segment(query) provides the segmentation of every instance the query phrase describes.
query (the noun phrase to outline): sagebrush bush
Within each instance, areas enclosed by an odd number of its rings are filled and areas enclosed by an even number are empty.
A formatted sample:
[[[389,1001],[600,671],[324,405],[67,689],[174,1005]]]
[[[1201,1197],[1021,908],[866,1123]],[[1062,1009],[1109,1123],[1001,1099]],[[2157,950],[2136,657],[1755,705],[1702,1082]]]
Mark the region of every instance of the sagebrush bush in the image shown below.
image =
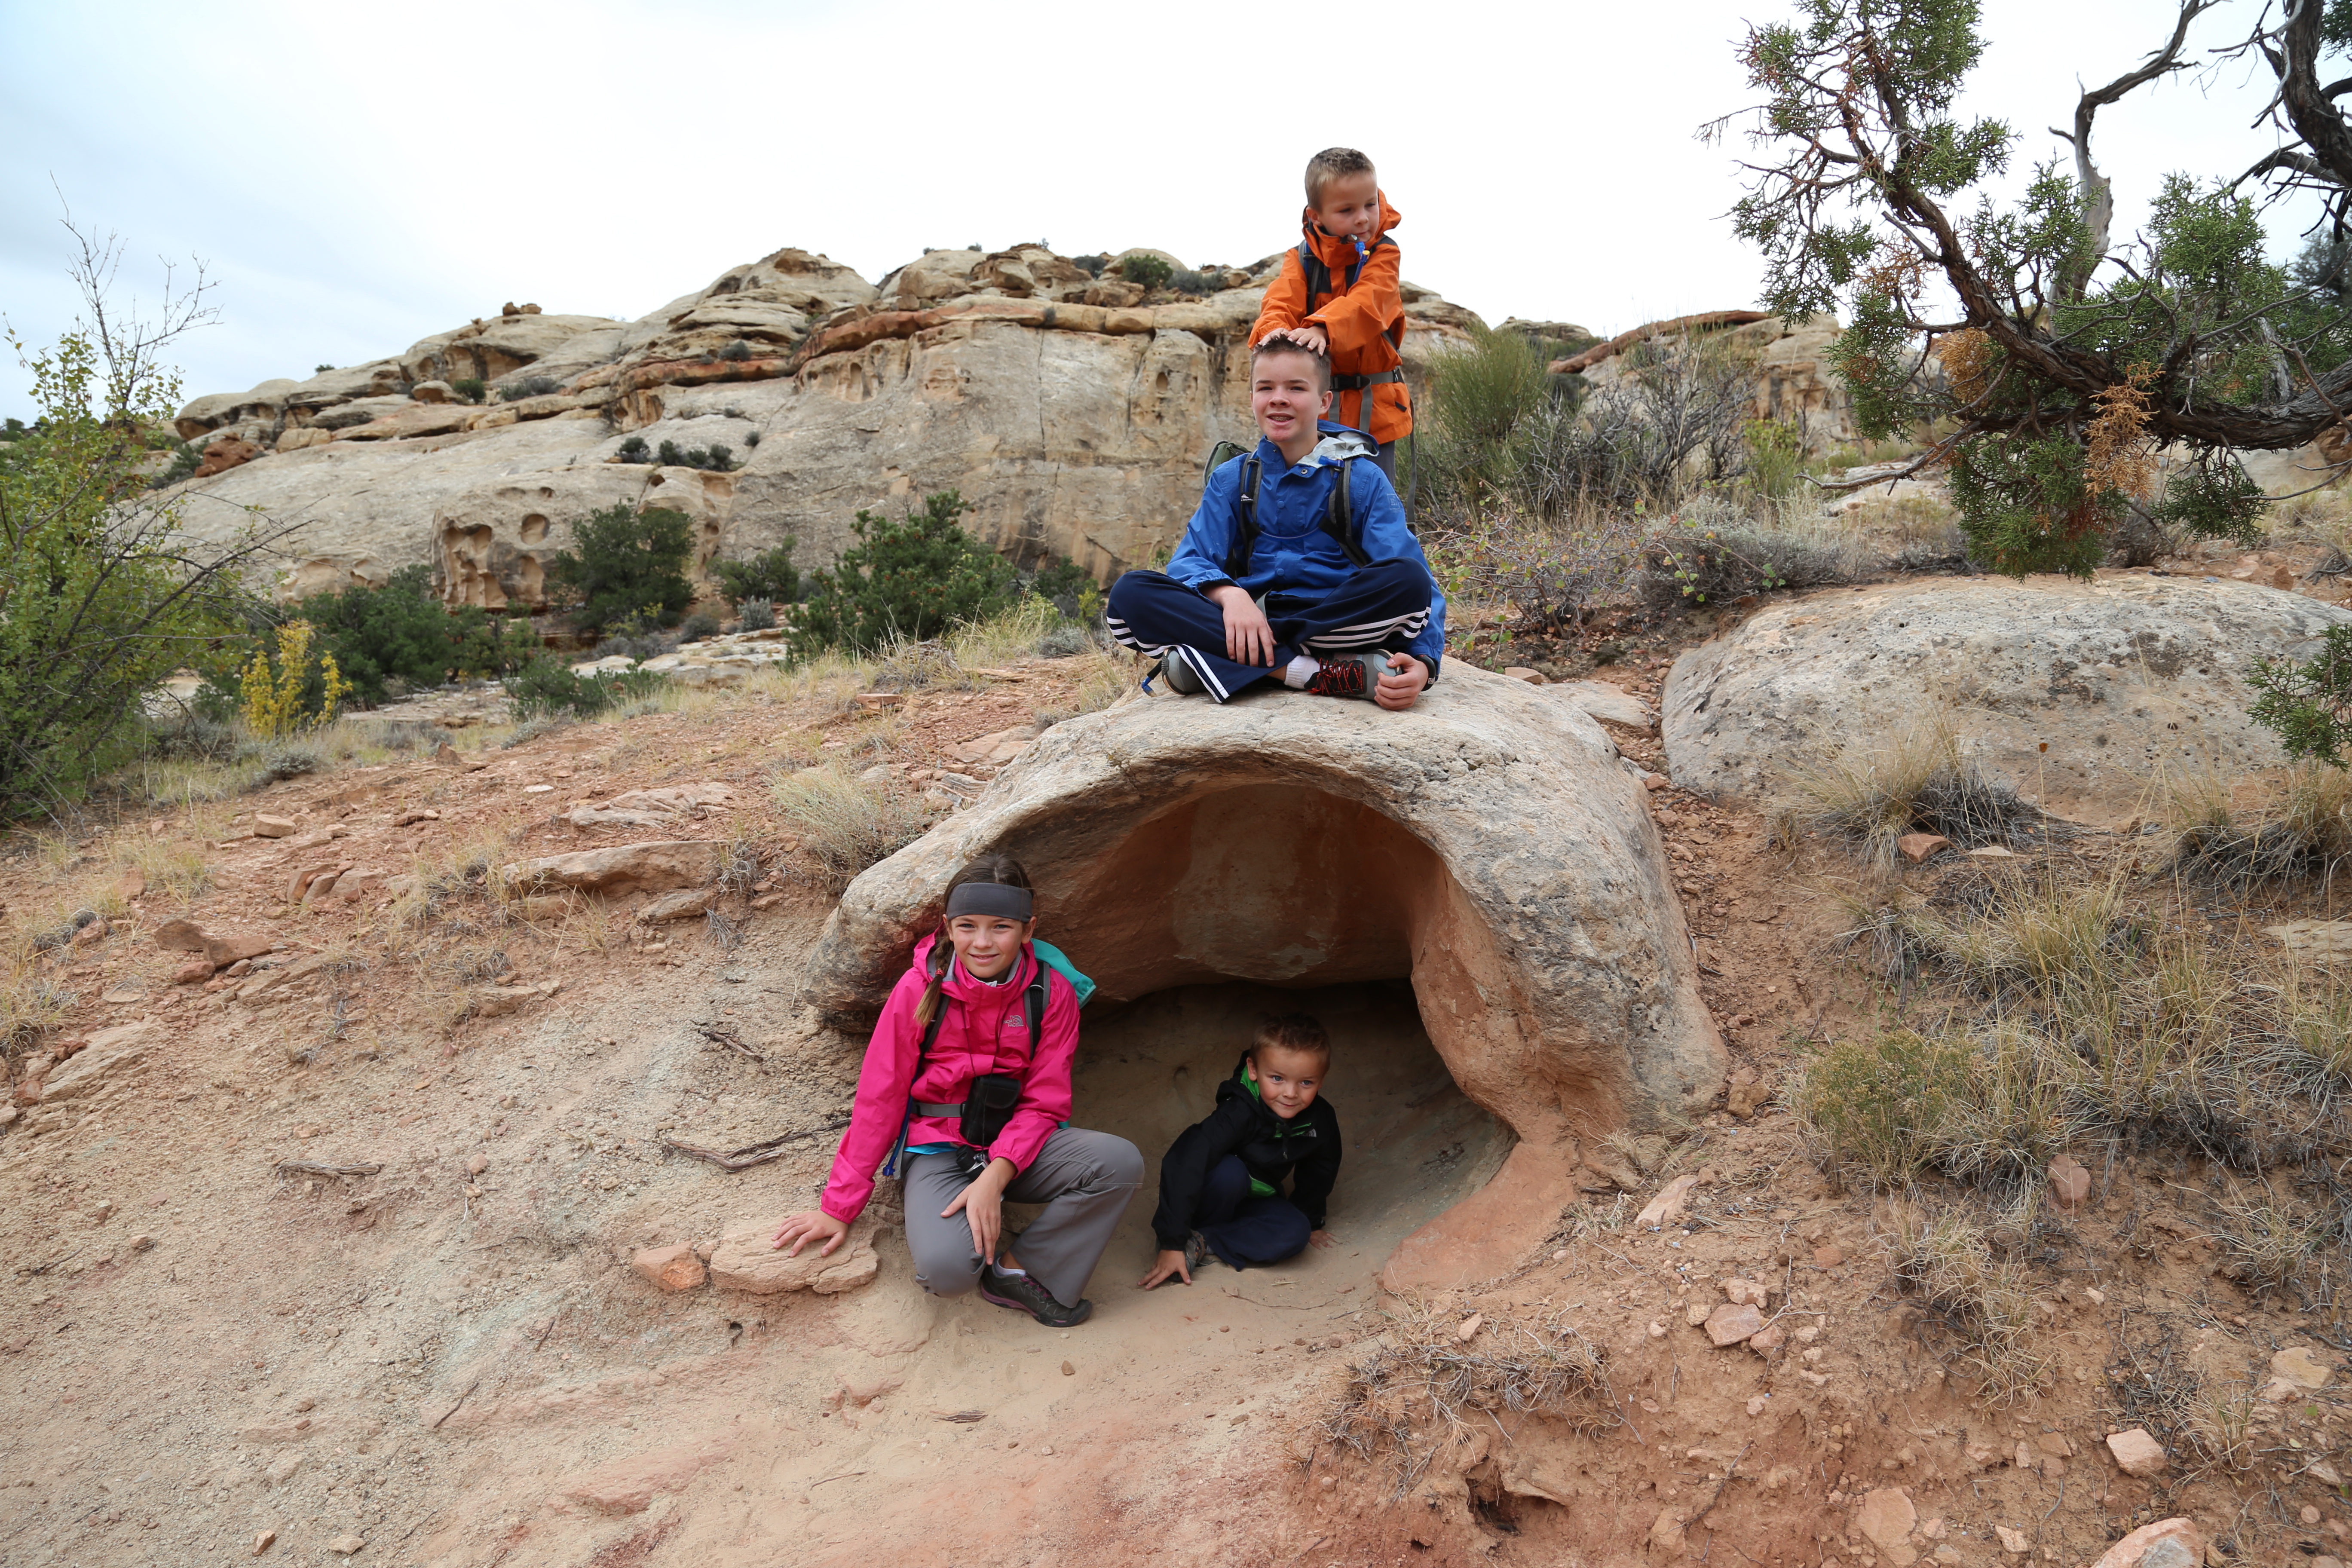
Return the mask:
[[[681,639],[688,642],[698,641],[718,636],[720,626],[719,619],[709,613],[698,611],[686,618],[679,628]]]
[[[741,630],[748,632],[771,629],[777,626],[777,618],[772,601],[763,598],[745,598],[738,606],[739,621]]]
[[[748,342],[739,339],[725,346],[718,354],[719,360],[730,363],[743,363],[753,357],[751,347]]]
[[[599,672],[578,676],[561,658],[546,657],[530,663],[504,685],[514,717],[523,721],[553,716],[590,717],[605,711],[628,700],[651,696],[661,689],[666,679],[659,672],[641,670]]]
[[[829,890],[838,893],[864,871],[921,836],[929,828],[932,815],[923,803],[896,782],[866,782],[837,763],[778,776],[771,792],[785,820],[802,836],[803,846],[819,864],[821,879]]]

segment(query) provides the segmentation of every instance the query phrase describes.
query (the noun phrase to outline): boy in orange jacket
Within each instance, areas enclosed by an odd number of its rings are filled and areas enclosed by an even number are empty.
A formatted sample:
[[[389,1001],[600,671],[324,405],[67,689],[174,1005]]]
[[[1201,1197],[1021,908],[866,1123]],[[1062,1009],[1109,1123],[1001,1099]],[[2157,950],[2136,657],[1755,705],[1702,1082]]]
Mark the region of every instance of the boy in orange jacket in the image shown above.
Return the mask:
[[[1252,345],[1279,334],[1328,356],[1332,368],[1333,421],[1363,431],[1376,446],[1378,465],[1394,480],[1394,444],[1411,433],[1413,420],[1399,351],[1404,332],[1399,249],[1389,235],[1402,219],[1378,188],[1374,164],[1359,150],[1334,147],[1317,153],[1307,165],[1302,244],[1286,255],[1279,276],[1267,290],[1249,338]]]

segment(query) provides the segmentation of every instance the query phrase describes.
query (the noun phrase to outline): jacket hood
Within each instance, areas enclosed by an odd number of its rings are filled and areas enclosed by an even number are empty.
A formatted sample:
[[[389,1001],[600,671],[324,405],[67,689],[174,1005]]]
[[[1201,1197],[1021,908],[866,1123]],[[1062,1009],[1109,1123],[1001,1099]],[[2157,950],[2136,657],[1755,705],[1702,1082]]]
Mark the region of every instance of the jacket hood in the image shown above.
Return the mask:
[[[1354,247],[1351,241],[1327,234],[1318,225],[1314,209],[1310,206],[1302,209],[1301,234],[1329,268],[1343,268],[1353,258]],[[1376,191],[1380,205],[1380,220],[1374,241],[1385,236],[1401,225],[1402,216],[1389,202],[1383,191]]]
[[[1298,466],[1307,468],[1336,465],[1356,458],[1377,457],[1378,447],[1361,431],[1322,419],[1318,426],[1319,436],[1318,443],[1301,460]],[[1278,449],[1261,437],[1261,460],[1269,460],[1277,467],[1285,465]],[[1265,458],[1265,451],[1272,451],[1271,459]]]

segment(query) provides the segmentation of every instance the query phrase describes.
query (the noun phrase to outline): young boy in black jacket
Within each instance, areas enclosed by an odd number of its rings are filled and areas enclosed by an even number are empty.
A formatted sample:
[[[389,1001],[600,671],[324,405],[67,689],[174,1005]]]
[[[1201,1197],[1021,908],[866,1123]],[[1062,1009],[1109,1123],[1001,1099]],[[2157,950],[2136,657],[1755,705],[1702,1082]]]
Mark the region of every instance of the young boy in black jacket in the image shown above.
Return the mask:
[[[1319,1094],[1332,1052],[1327,1033],[1313,1016],[1296,1014],[1266,1018],[1232,1078],[1218,1085],[1213,1113],[1180,1134],[1161,1162],[1159,1205],[1152,1220],[1160,1251],[1153,1269],[1139,1283],[1148,1290],[1175,1276],[1187,1283],[1211,1253],[1236,1270],[1296,1257],[1307,1244],[1329,1247],[1334,1240],[1324,1228],[1326,1206],[1341,1159],[1341,1142],[1336,1114]],[[1280,1190],[1285,1176],[1293,1178],[1288,1198]]]

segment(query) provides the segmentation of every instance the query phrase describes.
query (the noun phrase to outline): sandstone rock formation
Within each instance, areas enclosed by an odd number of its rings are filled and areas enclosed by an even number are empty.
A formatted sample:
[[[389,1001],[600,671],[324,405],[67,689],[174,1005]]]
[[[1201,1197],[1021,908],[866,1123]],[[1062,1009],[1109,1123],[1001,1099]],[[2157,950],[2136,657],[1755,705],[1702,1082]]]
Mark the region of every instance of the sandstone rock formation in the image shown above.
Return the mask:
[[[929,251],[873,285],[824,257],[787,247],[630,322],[517,309],[429,337],[383,361],[194,400],[178,416],[182,437],[239,460],[189,484],[191,530],[226,536],[261,515],[301,527],[287,543],[281,595],[383,582],[394,569],[427,563],[449,603],[535,608],[543,598],[545,563],[586,513],[622,500],[676,507],[696,519],[698,570],[715,554],[749,555],[795,536],[803,564],[824,564],[849,541],[853,515],[953,487],[974,505],[965,526],[1024,563],[1066,553],[1106,580],[1173,537],[1195,501],[1201,461],[1214,440],[1247,437],[1245,335],[1279,258],[1212,277],[1229,287],[1202,297],[1151,294],[1034,245],[997,252]],[[1475,318],[1408,285],[1407,369],[1415,379]],[[729,471],[615,459],[633,435],[651,450],[730,447],[740,467]],[[493,384],[483,405],[457,400],[452,384],[473,377]]]
[[[1682,786],[1761,802],[1794,796],[1790,773],[1843,756],[1849,762],[1931,725],[1949,725],[1964,760],[2059,815],[2107,826],[2152,815],[2151,792],[2165,776],[2237,775],[2284,761],[2273,737],[2250,721],[2247,677],[2258,657],[2305,656],[2327,626],[2352,623],[2352,614],[2291,593],[2240,583],[2135,574],[2099,578],[1920,582],[1814,595],[1773,605],[1675,661],[1663,696],[1663,732],[1673,776]]]
[[[1540,1239],[1575,1193],[1570,1141],[1706,1103],[1721,1086],[1724,1053],[1699,997],[1683,919],[1640,788],[1594,721],[1542,690],[1456,663],[1410,714],[1274,692],[1220,708],[1197,700],[1136,697],[1045,731],[968,808],[852,883],[827,925],[809,966],[806,996],[821,1015],[854,1029],[872,1018],[920,933],[933,928],[952,870],[983,849],[1015,854],[1036,879],[1044,915],[1113,1005],[1176,986],[1239,980],[1296,988],[1408,976],[1431,1039],[1463,1090],[1521,1137],[1506,1173],[1464,1209],[1496,1193],[1502,1208],[1480,1217],[1476,1246],[1490,1252]]]

